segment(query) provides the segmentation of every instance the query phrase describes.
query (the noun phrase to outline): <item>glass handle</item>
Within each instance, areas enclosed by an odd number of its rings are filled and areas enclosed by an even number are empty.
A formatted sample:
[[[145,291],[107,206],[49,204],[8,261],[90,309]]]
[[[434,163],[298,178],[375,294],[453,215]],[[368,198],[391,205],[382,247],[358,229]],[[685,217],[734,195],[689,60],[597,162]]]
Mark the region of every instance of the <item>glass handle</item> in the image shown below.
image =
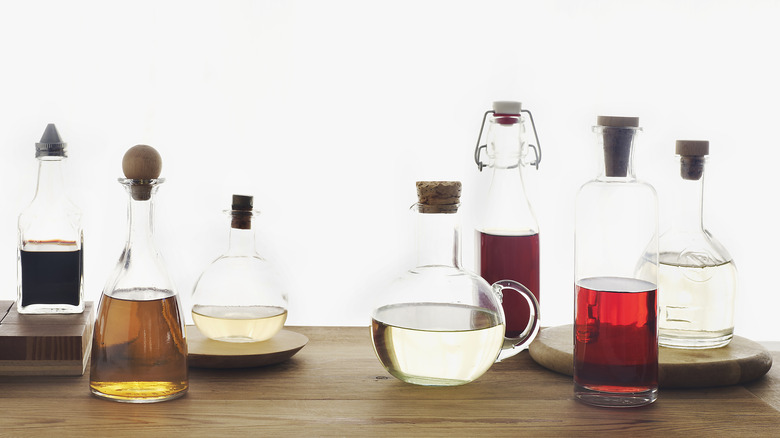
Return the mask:
[[[535,338],[540,328],[539,324],[540,314],[540,310],[538,302],[533,293],[520,283],[513,280],[501,280],[494,283],[493,287],[497,292],[500,298],[503,294],[502,289],[511,289],[519,293],[528,303],[530,311],[530,319],[528,324],[521,334],[515,338],[506,338],[507,341],[511,342],[516,349],[525,349]]]

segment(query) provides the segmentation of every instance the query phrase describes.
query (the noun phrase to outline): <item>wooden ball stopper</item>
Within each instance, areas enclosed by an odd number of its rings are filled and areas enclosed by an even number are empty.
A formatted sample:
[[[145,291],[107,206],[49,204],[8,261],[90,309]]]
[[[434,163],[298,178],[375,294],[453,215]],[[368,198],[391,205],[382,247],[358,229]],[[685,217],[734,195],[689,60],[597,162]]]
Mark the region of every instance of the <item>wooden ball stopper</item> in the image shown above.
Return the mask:
[[[153,147],[145,145],[137,145],[130,148],[125,154],[122,161],[122,166],[125,178],[135,180],[131,187],[131,193],[134,200],[150,200],[152,187],[151,180],[159,178],[162,166],[162,160],[160,154]]]

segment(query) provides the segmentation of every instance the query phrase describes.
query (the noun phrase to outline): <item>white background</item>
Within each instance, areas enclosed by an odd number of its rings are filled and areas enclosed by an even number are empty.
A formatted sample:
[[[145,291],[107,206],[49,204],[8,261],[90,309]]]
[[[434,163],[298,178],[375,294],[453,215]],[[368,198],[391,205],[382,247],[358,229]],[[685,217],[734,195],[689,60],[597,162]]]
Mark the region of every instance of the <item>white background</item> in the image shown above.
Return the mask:
[[[407,264],[407,209],[415,200],[414,181],[424,179],[459,179],[464,183],[464,263],[473,267],[471,221],[487,182],[471,160],[481,117],[493,100],[520,99],[534,114],[545,155],[540,170],[529,178],[529,190],[541,227],[543,324],[571,323],[573,292],[573,201],[579,185],[595,176],[592,126],[597,115],[638,115],[644,130],[635,160],[638,176],[656,186],[661,198],[661,224],[667,223],[670,183],[675,179],[674,140],[710,139],[705,224],[730,251],[738,266],[740,278],[736,333],[757,340],[780,340],[775,323],[780,297],[776,285],[776,173],[779,154],[776,128],[779,94],[780,1],[343,1],[7,1],[0,5],[0,164],[2,208],[0,215],[0,300],[16,298],[16,217],[34,196],[37,167],[33,149],[47,123],[54,122],[69,145],[68,180],[72,198],[85,212],[87,299],[96,300],[125,243],[127,195],[118,183],[124,151],[135,144],[152,144],[165,160],[157,206],[157,240],[186,307],[198,273],[226,248],[228,220],[222,215],[233,193],[251,194],[263,214],[258,221],[260,251],[281,266],[290,286],[289,325],[366,325],[372,295],[383,281]]]

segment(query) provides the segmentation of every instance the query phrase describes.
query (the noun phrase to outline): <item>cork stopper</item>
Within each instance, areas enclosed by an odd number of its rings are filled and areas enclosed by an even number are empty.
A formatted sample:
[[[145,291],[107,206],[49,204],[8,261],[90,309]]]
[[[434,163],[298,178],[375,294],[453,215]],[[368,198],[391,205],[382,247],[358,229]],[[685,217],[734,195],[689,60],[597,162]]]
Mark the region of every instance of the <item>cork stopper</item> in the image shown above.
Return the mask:
[[[162,160],[160,155],[153,147],[145,145],[137,145],[130,148],[125,154],[122,161],[122,167],[126,178],[132,180],[131,189],[131,194],[134,200],[146,200],[150,199],[154,180],[159,178],[162,166]]]
[[[461,191],[461,181],[418,181],[416,184],[418,196],[419,213],[456,213],[458,210]]]
[[[239,195],[234,194],[232,196],[231,213],[231,227],[235,229],[251,229],[251,222],[253,215],[253,196]]]
[[[605,165],[605,175],[608,177],[627,177],[631,159],[631,150],[634,137],[639,125],[639,117],[605,116],[598,116],[597,125],[602,128],[603,141]]]
[[[676,154],[680,156],[681,173],[681,177],[686,180],[698,180],[702,178],[705,164],[705,158],[709,153],[709,142],[702,140],[676,140]]]

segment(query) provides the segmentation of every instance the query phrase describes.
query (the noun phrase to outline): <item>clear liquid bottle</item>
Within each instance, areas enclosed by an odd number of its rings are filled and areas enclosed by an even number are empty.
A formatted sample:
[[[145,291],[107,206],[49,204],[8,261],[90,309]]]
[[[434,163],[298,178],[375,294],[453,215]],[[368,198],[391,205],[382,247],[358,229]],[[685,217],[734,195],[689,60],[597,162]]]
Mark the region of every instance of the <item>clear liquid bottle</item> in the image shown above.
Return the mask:
[[[374,350],[381,363],[392,376],[409,383],[431,386],[453,386],[469,383],[484,374],[497,358],[504,341],[505,328],[503,311],[501,307],[501,294],[511,288],[528,300],[532,309],[532,319],[525,331],[524,343],[530,343],[538,330],[538,306],[533,295],[520,284],[509,280],[491,286],[485,280],[461,267],[459,204],[461,182],[417,182],[419,202],[412,207],[417,231],[417,266],[405,272],[377,295],[377,303],[372,313],[371,333]]]
[[[281,330],[287,318],[287,294],[274,266],[256,252],[255,231],[252,227],[252,220],[259,212],[253,210],[253,196],[233,195],[231,210],[226,211],[231,220],[228,250],[203,271],[195,285],[192,298],[192,317],[200,332],[214,340],[230,342],[257,342],[269,339]]]
[[[81,313],[84,309],[83,276],[83,234],[80,209],[67,198],[63,166],[67,157],[67,144],[63,142],[54,124],[48,124],[36,148],[36,157],[39,161],[38,180],[35,195],[31,203],[18,217],[17,312],[27,314],[60,313]]]
[[[506,279],[517,281],[529,289],[540,303],[540,263],[539,226],[526,193],[522,170],[530,165],[538,169],[541,158],[541,148],[536,137],[536,147],[525,140],[526,124],[529,119],[536,135],[531,111],[521,109],[521,102],[507,101],[493,102],[493,109],[485,113],[475,152],[475,160],[480,171],[487,166],[492,172],[492,178],[475,234],[475,260],[477,272],[490,283]],[[508,290],[504,295],[502,304],[506,319],[506,340],[498,360],[513,356],[522,351],[517,340],[530,320],[530,312],[527,302],[520,296]],[[479,146],[486,120],[488,124],[486,138],[488,144]],[[480,159],[481,149],[486,149],[488,163],[484,164]],[[531,150],[534,156],[530,160]]]
[[[735,265],[729,253],[703,225],[703,204],[704,170],[709,148],[709,141],[678,140],[676,146],[681,178],[674,187],[679,200],[675,206],[676,218],[671,227],[659,237],[658,285],[659,289],[659,344],[667,347],[693,349],[717,348],[727,345],[733,337],[735,300],[737,287],[737,273]],[[656,266],[649,263],[646,269],[651,270]]]
[[[188,388],[187,347],[181,307],[176,290],[154,241],[153,226],[155,193],[164,179],[159,178],[161,167],[160,155],[150,146],[138,145],[128,150],[123,159],[123,167],[126,178],[118,180],[129,193],[128,216],[128,239],[115,270],[106,283],[99,304],[93,336],[90,371],[90,389],[94,395],[120,402],[146,403],[170,400],[184,395]]]
[[[643,263],[658,265],[658,210],[656,193],[653,187],[636,179],[632,162],[635,135],[639,132],[638,118],[600,116],[594,129],[603,152],[601,169],[597,178],[583,185],[577,194],[575,215],[575,306],[574,329],[574,390],[576,398],[588,404],[611,407],[639,406],[651,403],[657,398],[658,378],[657,281],[655,271],[641,268]]]

